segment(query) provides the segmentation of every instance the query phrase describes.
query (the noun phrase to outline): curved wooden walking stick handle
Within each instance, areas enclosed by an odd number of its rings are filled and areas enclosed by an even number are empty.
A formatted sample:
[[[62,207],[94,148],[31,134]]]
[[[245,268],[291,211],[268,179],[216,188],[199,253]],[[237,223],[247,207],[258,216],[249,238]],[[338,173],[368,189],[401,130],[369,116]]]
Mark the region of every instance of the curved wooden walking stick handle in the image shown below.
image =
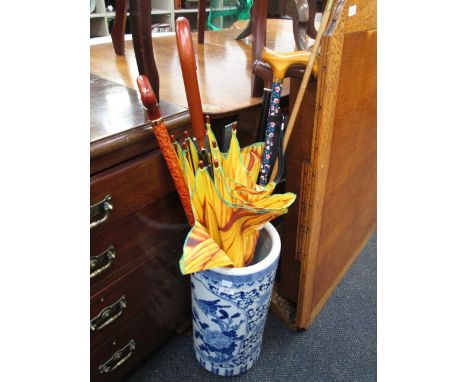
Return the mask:
[[[147,77],[141,74],[137,79],[137,84],[140,92],[141,100],[146,109],[148,117],[151,120],[154,134],[157,140],[169,170],[180,199],[190,225],[194,224],[194,217],[191,205],[189,193],[182,170],[175,152],[172,146],[171,139],[164,124],[156,97]]]
[[[191,33],[190,25],[187,19],[183,17],[177,18],[175,28],[177,45],[184,83],[190,116],[193,129],[193,136],[197,138],[197,144],[200,150],[204,145],[204,140],[206,132],[203,115],[202,106],[197,76],[197,70],[194,50]]]
[[[271,67],[273,72],[273,79],[284,79],[287,71],[291,66],[296,64],[305,66],[308,64],[311,54],[309,51],[280,52],[275,51],[268,48],[264,47],[262,53],[262,57],[264,61],[268,63]]]

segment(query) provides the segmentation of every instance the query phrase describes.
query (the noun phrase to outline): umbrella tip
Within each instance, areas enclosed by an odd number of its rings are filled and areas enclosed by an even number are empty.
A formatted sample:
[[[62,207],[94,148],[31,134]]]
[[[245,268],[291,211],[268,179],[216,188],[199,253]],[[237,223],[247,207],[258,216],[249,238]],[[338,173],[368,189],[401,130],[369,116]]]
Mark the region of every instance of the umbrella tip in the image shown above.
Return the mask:
[[[199,168],[202,169],[204,168],[204,164],[203,160],[200,160],[199,163]]]
[[[213,162],[215,168],[218,168],[219,165],[218,160],[215,159]]]
[[[235,131],[237,130],[237,121],[234,121],[232,124],[232,130]]]
[[[186,140],[187,139],[189,138],[189,134],[187,130],[186,129],[183,133]]]
[[[182,149],[185,150],[187,149],[187,145],[185,141],[183,141],[181,147],[182,145]]]
[[[176,139],[174,134],[171,134],[170,137],[172,143],[176,143]]]
[[[205,115],[205,120],[206,124],[210,124],[210,116],[209,115]]]
[[[212,143],[213,148],[217,148],[217,144],[215,140],[213,140]]]

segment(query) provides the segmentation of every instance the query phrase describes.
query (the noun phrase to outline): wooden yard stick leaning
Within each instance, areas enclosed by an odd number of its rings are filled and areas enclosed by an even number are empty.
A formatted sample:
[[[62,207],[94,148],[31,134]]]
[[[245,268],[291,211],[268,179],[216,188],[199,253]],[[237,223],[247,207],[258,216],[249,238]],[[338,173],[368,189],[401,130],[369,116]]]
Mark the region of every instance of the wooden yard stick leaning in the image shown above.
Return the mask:
[[[301,104],[308,84],[313,71],[314,64],[316,59],[322,36],[328,24],[334,0],[328,0],[322,17],[320,25],[312,50],[311,55],[304,74],[296,99],[293,109],[289,118],[289,124],[284,136],[283,149],[283,155],[286,151],[290,136],[294,127]],[[271,175],[271,179],[275,179],[278,169],[278,163],[276,161]]]
[[[163,121],[157,100],[147,77],[141,74],[137,79],[137,84],[140,92],[141,100],[146,109],[147,115],[152,124],[154,133],[171,175],[186,215],[190,225],[194,226],[194,217],[191,205],[189,193],[179,161],[168,133]]]

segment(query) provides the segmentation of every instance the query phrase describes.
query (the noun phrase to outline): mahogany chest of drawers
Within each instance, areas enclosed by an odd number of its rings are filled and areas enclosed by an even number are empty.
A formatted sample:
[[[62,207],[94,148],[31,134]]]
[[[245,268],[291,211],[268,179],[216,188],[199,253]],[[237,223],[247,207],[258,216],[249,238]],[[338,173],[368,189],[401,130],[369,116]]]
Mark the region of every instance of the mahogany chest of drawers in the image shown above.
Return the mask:
[[[92,75],[91,82],[91,170],[90,294],[91,300],[90,313],[91,381],[118,381],[139,363],[160,344],[190,319],[190,302],[189,279],[180,274],[178,263],[183,242],[189,227],[168,172],[136,93],[125,87]],[[188,127],[190,121],[187,111],[182,107],[161,102],[161,108],[168,128],[177,132]],[[107,102],[111,94],[113,103]]]

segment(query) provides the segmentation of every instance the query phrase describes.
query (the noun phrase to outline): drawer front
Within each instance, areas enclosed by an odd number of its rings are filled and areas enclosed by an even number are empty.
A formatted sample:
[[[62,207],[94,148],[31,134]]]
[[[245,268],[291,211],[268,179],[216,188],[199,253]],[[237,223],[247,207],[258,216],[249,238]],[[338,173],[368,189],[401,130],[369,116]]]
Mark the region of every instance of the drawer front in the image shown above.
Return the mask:
[[[97,230],[104,229],[110,225],[135,212],[170,193],[175,190],[172,180],[161,153],[158,149],[151,152],[129,162],[98,174],[91,178],[91,205],[94,206],[110,197],[111,210],[101,211],[101,215],[97,213],[95,207],[91,212],[91,224],[92,230]],[[102,221],[106,211],[109,217]]]
[[[91,345],[94,349],[112,336],[136,316],[145,310],[151,314],[159,325],[167,330],[175,330],[181,321],[183,313],[187,311],[190,305],[189,283],[188,278],[182,276],[179,269],[178,262],[185,235],[181,234],[170,246],[160,249],[158,253],[138,265],[103,289],[98,291],[92,295],[91,300],[90,319]]]
[[[113,382],[120,380],[134,368],[149,354],[159,345],[172,334],[172,331],[158,325],[153,316],[149,312],[145,311],[136,317],[124,328],[117,334],[111,338],[94,351],[91,352],[91,381],[96,382],[104,381]]]
[[[119,276],[123,269],[133,263],[140,262],[140,256],[150,257],[159,253],[162,249],[172,245],[180,254],[183,246],[177,247],[175,241],[182,234],[188,232],[189,226],[175,191],[139,211],[103,229],[91,230],[90,284],[92,289],[103,288]]]

